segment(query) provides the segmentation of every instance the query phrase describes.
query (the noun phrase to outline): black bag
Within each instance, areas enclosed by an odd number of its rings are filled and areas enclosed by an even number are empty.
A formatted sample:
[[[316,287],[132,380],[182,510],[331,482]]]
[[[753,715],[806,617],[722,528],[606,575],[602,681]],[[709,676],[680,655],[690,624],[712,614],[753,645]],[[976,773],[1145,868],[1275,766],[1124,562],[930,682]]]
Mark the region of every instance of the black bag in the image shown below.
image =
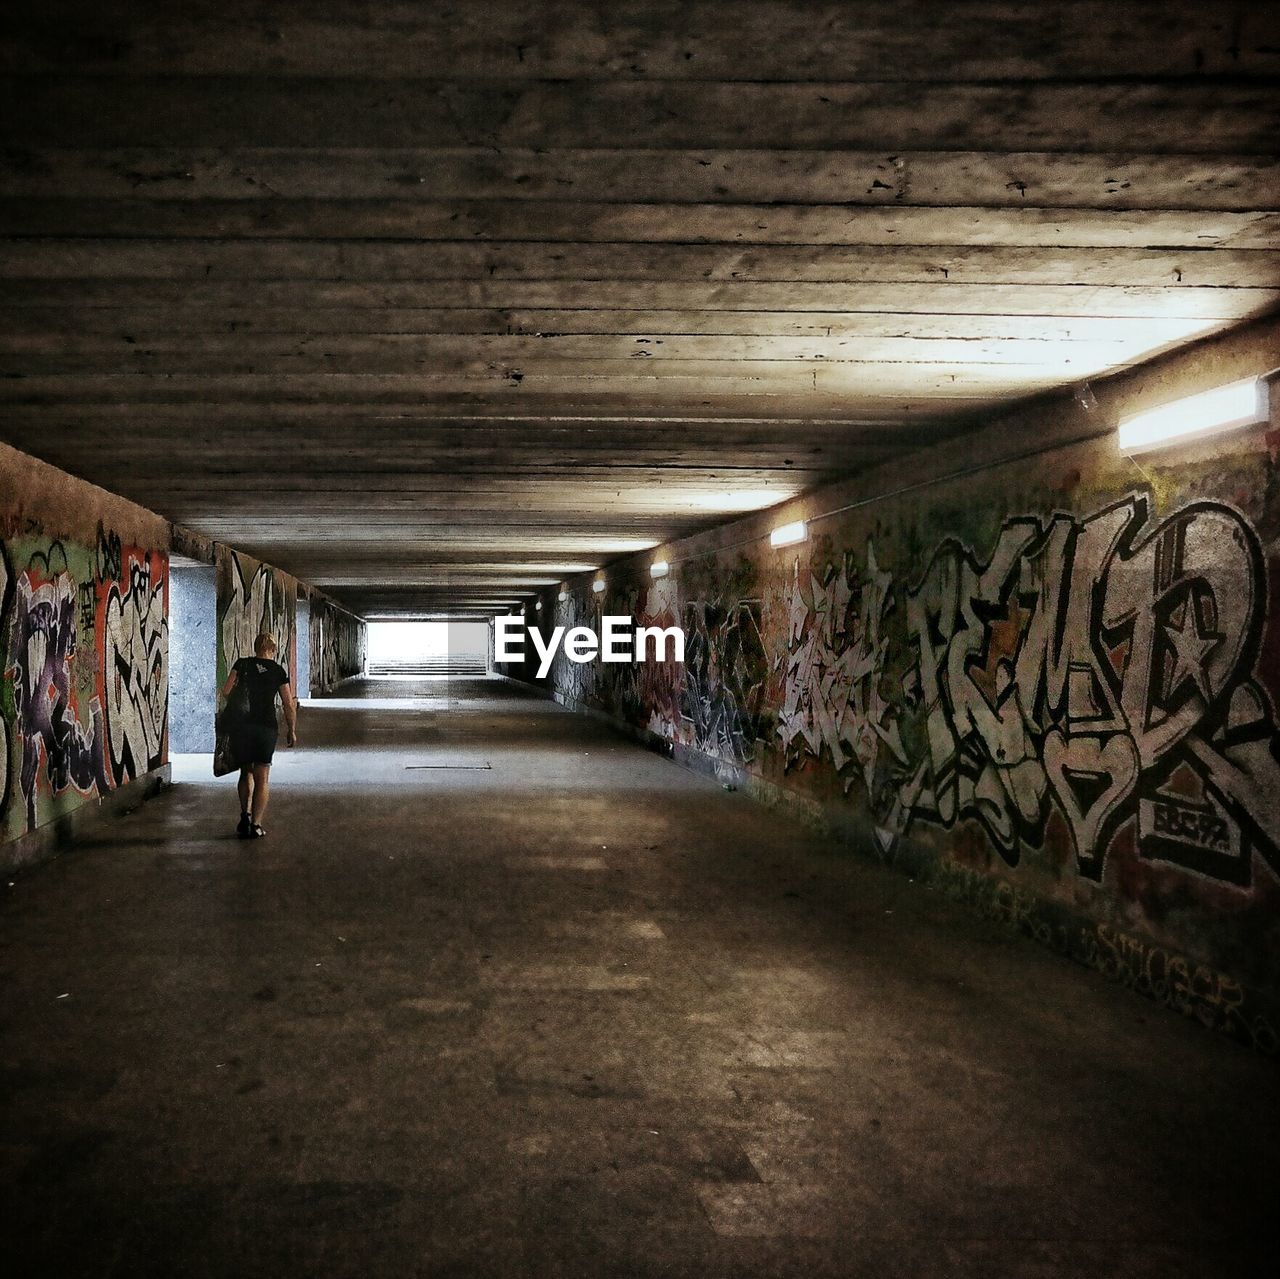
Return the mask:
[[[216,731],[220,734],[229,733],[247,721],[250,714],[250,700],[248,687],[238,678],[235,686],[228,697],[226,704],[216,720]]]
[[[216,741],[213,762],[213,775],[221,777],[238,769],[232,748],[232,735],[235,730],[247,722],[250,714],[250,700],[248,687],[238,678],[222,711],[217,716],[215,722]]]
[[[239,766],[236,762],[233,751],[230,732],[219,732],[217,736],[213,761],[213,772],[215,777],[220,777],[238,770]]]

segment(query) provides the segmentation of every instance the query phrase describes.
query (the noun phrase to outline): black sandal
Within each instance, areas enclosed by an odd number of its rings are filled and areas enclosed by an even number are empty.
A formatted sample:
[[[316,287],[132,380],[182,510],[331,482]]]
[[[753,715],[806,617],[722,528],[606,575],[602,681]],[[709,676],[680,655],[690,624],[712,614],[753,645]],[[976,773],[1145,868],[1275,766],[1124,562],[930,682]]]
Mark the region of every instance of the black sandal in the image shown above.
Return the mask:
[[[250,814],[246,812],[241,815],[236,832],[238,837],[242,839],[250,838],[253,825]]]
[[[251,825],[248,837],[254,839],[265,837],[267,833],[261,825],[255,823]]]

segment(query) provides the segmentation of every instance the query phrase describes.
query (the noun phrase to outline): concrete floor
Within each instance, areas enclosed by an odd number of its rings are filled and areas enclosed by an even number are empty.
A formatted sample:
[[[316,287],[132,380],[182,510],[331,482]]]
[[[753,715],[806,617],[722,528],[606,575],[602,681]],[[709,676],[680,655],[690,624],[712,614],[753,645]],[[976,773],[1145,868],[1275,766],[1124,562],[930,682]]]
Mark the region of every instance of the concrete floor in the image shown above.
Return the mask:
[[[0,958],[3,1216],[6,1273],[107,1276],[890,1276],[1196,1276],[1274,1274],[1280,1102],[1275,1066],[967,913],[896,874],[828,850],[778,816],[502,682],[415,686],[371,685],[302,711],[303,750],[281,755],[267,841],[237,842],[234,798],[225,783],[180,784],[82,849],[3,889]]]

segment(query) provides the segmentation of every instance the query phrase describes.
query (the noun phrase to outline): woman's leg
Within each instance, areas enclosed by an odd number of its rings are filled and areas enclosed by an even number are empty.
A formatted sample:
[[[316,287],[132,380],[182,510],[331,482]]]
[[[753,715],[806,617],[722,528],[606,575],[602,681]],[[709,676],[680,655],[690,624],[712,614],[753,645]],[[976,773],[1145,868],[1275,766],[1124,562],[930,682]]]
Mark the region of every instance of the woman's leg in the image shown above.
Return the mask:
[[[250,766],[243,766],[240,771],[238,786],[241,814],[250,812],[254,794],[255,784],[253,772]]]
[[[255,825],[261,824],[262,818],[266,810],[269,797],[269,776],[270,766],[255,764],[252,769],[252,820]]]

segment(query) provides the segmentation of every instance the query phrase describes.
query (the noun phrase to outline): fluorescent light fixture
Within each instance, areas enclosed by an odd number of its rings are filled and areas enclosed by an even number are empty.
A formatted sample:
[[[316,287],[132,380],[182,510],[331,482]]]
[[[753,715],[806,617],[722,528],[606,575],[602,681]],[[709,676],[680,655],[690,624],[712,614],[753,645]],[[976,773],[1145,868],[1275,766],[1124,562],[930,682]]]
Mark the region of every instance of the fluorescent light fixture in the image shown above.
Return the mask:
[[[763,511],[766,506],[774,506],[790,497],[795,497],[796,489],[789,486],[784,489],[716,489],[692,495],[692,505],[706,508],[710,511]]]
[[[802,520],[777,527],[770,534],[770,544],[774,547],[782,547],[795,544],[807,539],[807,527],[806,522]]]
[[[796,494],[797,488],[793,484],[772,489],[720,490],[696,495],[693,499],[694,505],[713,510],[729,512],[758,510],[777,505]]]
[[[605,583],[604,579],[598,578],[592,583],[592,589],[594,593],[602,593],[605,589]]]
[[[652,539],[624,539],[620,538],[596,543],[594,549],[604,552],[622,554],[640,552],[653,549],[658,543]]]
[[[669,563],[664,560],[652,562],[650,569],[650,575],[655,579],[667,576],[669,572]]]
[[[1265,422],[1269,418],[1268,385],[1263,378],[1248,378],[1175,401],[1121,420],[1118,431],[1119,448],[1123,452],[1138,452],[1178,441]]]

